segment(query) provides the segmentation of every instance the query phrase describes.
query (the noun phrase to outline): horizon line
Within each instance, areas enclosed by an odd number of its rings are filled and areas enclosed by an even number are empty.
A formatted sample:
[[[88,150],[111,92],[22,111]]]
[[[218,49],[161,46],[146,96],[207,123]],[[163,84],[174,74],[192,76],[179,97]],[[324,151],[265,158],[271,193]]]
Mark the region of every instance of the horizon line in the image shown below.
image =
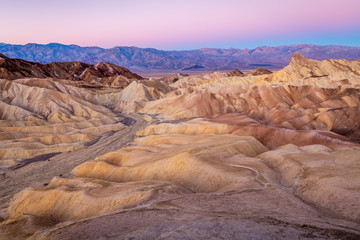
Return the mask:
[[[0,44],[5,45],[10,45],[21,46],[32,45],[30,44],[45,46],[49,45],[54,44],[65,46],[74,46],[84,48],[94,48],[109,49],[126,47],[130,48],[149,49],[153,49],[161,51],[169,51],[167,52],[176,51],[192,51],[206,49],[217,49],[228,50],[232,49],[237,50],[243,50],[247,49],[250,50],[254,50],[258,48],[267,47],[271,47],[276,48],[276,47],[297,46],[303,45],[322,46],[332,46],[353,47],[360,47],[360,46],[333,44],[327,44],[323,45],[321,44],[305,43],[295,44],[275,45],[277,46],[271,45],[264,45],[253,48],[236,48],[232,47],[226,48],[211,47],[197,48],[192,49],[172,50],[166,50],[158,48],[153,47],[149,47],[127,46],[119,46],[119,45],[108,48],[104,47],[94,46],[95,45],[89,46],[83,46],[76,44],[67,44],[56,42],[52,42],[44,44],[42,43],[31,43],[31,42],[24,44],[18,44],[6,43],[0,42]]]

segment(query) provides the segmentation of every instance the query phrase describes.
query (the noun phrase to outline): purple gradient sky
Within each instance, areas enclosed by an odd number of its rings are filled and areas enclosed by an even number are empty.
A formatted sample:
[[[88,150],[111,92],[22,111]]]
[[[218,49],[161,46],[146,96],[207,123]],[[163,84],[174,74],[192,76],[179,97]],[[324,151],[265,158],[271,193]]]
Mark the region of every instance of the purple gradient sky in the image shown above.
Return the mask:
[[[264,45],[272,46],[305,43],[319,44],[323,45],[332,44],[355,46],[360,46],[360,0],[214,0],[60,0],[0,0],[1,16],[0,27],[1,31],[0,42],[16,44],[56,42],[66,44],[76,44],[82,46],[98,46],[106,48],[117,46],[127,46],[150,47],[171,50],[193,49],[205,47],[220,48],[253,48]]]

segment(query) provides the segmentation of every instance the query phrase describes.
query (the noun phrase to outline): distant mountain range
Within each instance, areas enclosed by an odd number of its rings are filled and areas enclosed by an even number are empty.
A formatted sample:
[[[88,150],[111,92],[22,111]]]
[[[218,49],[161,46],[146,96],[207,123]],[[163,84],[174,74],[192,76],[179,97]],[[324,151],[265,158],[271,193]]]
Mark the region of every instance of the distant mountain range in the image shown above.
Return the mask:
[[[29,61],[38,62],[44,64],[54,62],[65,62],[78,61],[90,64],[95,64],[101,62],[106,62],[123,66],[138,73],[176,71],[174,72],[187,71],[211,71],[232,70],[237,68],[241,70],[250,70],[259,67],[264,67],[273,70],[285,67],[290,61],[293,54],[297,52],[309,58],[317,60],[332,59],[340,59],[353,60],[360,59],[360,47],[354,47],[331,45],[327,46],[313,45],[306,44],[272,47],[265,46],[252,49],[211,49],[207,48],[194,50],[174,51],[166,51],[149,48],[127,47],[116,47],[108,49],[97,47],[82,47],[75,45],[66,45],[55,43],[51,43],[46,45],[36,44],[16,45],[0,43],[0,52],[11,58],[17,58]]]

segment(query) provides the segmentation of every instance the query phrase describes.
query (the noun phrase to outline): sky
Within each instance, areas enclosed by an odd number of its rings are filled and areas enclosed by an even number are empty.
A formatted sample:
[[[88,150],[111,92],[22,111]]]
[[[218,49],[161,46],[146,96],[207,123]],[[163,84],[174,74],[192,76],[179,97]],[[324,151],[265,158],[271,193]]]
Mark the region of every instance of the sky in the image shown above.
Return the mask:
[[[0,26],[0,42],[14,44],[38,43],[43,44],[51,43],[74,44],[82,46],[96,46],[107,48],[118,46],[127,46],[148,47],[167,50],[180,50],[204,48],[255,48],[259,46],[274,46],[296,44],[340,45],[353,46],[360,46],[360,0],[205,0],[30,0],[0,0],[1,17]]]

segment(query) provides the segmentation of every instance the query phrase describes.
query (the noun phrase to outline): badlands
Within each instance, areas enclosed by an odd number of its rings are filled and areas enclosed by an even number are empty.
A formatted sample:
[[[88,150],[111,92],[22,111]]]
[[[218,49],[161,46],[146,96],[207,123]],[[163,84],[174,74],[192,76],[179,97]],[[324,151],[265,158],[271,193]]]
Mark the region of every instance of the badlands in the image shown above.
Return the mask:
[[[182,74],[161,79],[144,79],[126,69],[106,63],[91,65],[79,63],[57,63],[43,65],[0,56],[0,239],[323,239],[360,239],[360,61],[332,60],[314,61],[295,53],[287,67],[273,73],[263,68],[244,73],[238,70],[228,73],[216,72],[194,76]]]

